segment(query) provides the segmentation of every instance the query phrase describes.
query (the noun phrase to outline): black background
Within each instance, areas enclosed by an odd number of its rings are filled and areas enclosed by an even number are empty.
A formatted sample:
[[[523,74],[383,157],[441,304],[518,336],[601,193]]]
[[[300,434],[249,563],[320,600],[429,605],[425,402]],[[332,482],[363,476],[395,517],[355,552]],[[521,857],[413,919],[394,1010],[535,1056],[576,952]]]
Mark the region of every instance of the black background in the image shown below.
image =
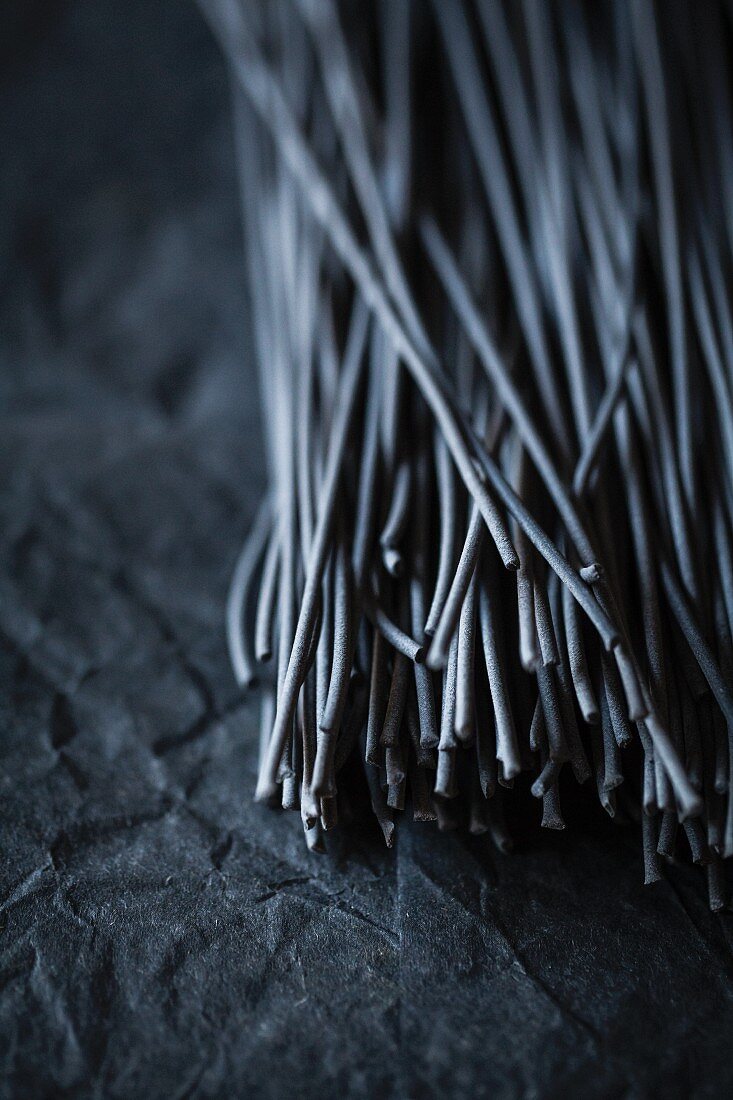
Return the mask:
[[[681,866],[668,882],[644,890],[638,836],[577,808],[566,834],[539,834],[537,807],[512,857],[496,855],[488,842],[406,824],[389,854],[370,828],[330,841],[330,858],[307,855],[298,818],[253,806],[256,706],[236,693],[223,644],[223,607],[228,577],[264,485],[255,374],[248,349],[244,279],[226,72],[195,6],[183,0],[4,1],[0,18],[0,659],[0,827],[0,1090],[5,1097],[144,1097],[273,1096],[723,1097],[733,1094],[732,917],[708,913],[703,873]]]

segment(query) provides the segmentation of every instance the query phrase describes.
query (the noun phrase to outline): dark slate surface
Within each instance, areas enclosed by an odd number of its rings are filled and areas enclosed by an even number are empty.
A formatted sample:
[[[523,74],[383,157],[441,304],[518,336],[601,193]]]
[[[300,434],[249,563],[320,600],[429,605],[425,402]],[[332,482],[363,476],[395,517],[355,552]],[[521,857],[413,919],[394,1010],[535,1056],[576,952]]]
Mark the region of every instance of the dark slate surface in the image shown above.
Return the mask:
[[[0,253],[3,277],[0,316],[0,639],[1,669],[0,1094],[10,1097],[448,1096],[557,1097],[729,1096],[733,1091],[731,917],[707,912],[703,876],[682,868],[671,883],[643,890],[637,835],[599,823],[551,836],[528,830],[513,857],[500,857],[486,843],[415,826],[402,829],[395,853],[385,854],[370,828],[335,841],[330,859],[307,856],[297,820],[253,806],[255,707],[238,697],[228,670],[221,624],[227,579],[263,484],[254,372],[247,362],[246,315],[225,72],[195,8],[178,0],[5,1],[0,16]]]

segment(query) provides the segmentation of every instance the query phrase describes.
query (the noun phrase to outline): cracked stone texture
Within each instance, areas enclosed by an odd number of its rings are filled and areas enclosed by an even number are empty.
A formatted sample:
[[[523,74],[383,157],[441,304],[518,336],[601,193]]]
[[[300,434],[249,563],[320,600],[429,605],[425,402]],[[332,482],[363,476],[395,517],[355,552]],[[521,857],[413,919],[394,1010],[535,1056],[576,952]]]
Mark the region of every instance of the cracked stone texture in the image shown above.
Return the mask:
[[[0,252],[4,277],[0,291],[0,714],[2,862],[0,880],[0,1095],[23,1097],[383,1096],[388,1097],[718,1097],[733,1095],[731,917],[707,912],[703,875],[682,867],[671,882],[644,890],[638,837],[577,810],[576,828],[551,837],[531,830],[512,857],[499,857],[487,842],[406,825],[389,855],[369,827],[332,841],[328,859],[307,855],[296,819],[253,806],[256,706],[235,691],[223,643],[223,609],[227,580],[264,484],[254,372],[249,359],[241,247],[225,68],[193,5],[179,0],[7,0],[0,15]]]

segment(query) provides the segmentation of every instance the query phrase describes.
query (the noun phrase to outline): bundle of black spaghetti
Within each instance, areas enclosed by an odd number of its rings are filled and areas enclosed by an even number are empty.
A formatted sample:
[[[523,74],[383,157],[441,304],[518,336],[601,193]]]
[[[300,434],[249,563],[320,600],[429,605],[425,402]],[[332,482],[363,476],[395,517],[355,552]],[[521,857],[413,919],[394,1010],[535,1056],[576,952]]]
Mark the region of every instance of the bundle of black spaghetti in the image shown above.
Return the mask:
[[[308,847],[321,850],[324,832],[351,814],[360,784],[389,846],[401,811],[445,829],[461,823],[509,847],[504,811],[530,785],[543,827],[563,829],[562,803],[588,783],[609,816],[641,823],[646,882],[657,880],[664,861],[687,857],[706,866],[711,908],[724,905],[722,859],[733,854],[733,411],[731,11],[715,3],[452,0],[270,0],[201,0],[231,69],[252,321],[271,487],[236,566],[228,604],[228,637],[234,669],[242,686],[258,685],[263,700],[257,799],[300,812]]]

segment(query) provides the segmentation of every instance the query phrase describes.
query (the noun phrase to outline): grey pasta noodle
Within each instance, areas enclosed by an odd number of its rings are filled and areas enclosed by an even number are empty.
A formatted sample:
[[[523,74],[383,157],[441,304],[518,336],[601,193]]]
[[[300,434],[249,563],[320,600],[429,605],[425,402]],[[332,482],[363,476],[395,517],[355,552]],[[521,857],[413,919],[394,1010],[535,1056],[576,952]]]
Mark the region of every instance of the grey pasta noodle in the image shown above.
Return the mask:
[[[725,904],[722,860],[733,854],[733,317],[728,291],[733,273],[733,148],[729,12],[712,3],[660,17],[652,0],[605,5],[467,0],[345,2],[333,0],[199,0],[230,65],[252,315],[271,487],[235,569],[227,610],[227,634],[236,678],[245,689],[260,681],[263,701],[257,798],[300,812],[307,844],[314,852],[362,790],[389,846],[401,812],[448,830],[462,820],[506,852],[511,845],[503,810],[542,802],[535,820],[559,830],[579,785],[593,787],[600,808],[616,820],[640,822],[645,882],[657,881],[664,863],[683,854],[706,867],[711,908]]]

